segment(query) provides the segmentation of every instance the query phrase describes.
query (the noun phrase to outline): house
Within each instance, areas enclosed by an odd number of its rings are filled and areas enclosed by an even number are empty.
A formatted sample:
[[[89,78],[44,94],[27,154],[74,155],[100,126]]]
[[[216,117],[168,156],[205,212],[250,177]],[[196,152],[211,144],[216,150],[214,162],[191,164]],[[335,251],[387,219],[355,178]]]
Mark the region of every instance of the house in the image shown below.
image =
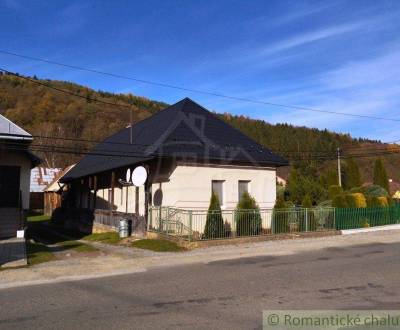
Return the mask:
[[[100,209],[133,214],[147,218],[148,210],[150,206],[167,206],[176,208],[204,210],[208,208],[212,189],[218,195],[222,208],[227,210],[234,209],[244,191],[248,191],[256,200],[261,208],[273,208],[276,197],[276,167],[288,165],[287,161],[259,144],[228,124],[206,109],[187,97],[131,127],[125,128],[106,139],[98,145],[60,180],[69,185],[69,205],[79,209]],[[138,166],[145,166],[148,176],[144,186],[136,187],[123,184],[128,169],[132,170]]]
[[[63,190],[65,184],[60,183],[60,179],[64,177],[68,172],[70,170],[74,167],[75,163],[58,172],[51,182],[47,185],[43,191],[44,195],[44,206],[43,211],[45,215],[51,216],[55,209],[61,207]]]
[[[286,187],[287,183],[287,180],[282,177],[277,175],[276,178],[277,184],[282,186],[285,187]]]
[[[32,154],[28,149],[33,139],[31,134],[30,134],[0,114],[0,238],[16,237],[17,230],[24,228],[25,222],[25,213],[29,208],[30,182],[30,173],[31,169],[40,163],[39,158]]]
[[[55,180],[63,170],[60,168],[50,168],[39,166],[31,170],[30,195],[30,209],[37,211],[42,212],[44,208],[44,191],[49,184]]]

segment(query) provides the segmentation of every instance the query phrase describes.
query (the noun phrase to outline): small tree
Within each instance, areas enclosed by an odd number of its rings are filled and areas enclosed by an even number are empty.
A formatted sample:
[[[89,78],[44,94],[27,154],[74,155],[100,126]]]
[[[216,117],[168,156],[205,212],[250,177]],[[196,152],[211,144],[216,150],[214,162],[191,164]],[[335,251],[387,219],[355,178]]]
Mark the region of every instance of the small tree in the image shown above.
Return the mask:
[[[285,208],[286,204],[283,196],[279,195],[276,200],[274,208],[278,209],[282,209]]]
[[[224,237],[224,223],[223,219],[219,200],[216,194],[212,191],[209,208],[207,214],[204,236],[206,239],[219,238]]]
[[[312,201],[311,197],[307,194],[308,195],[305,195],[302,201],[302,207],[305,208],[311,208],[312,206]]]
[[[355,160],[349,158],[346,162],[346,174],[345,179],[343,183],[346,189],[350,189],[352,188],[361,186],[362,182],[361,175],[358,165]]]
[[[261,232],[261,217],[258,206],[255,200],[248,192],[244,192],[241,199],[237,205],[235,213],[236,217],[236,228],[238,236],[244,236],[259,235]]]
[[[389,183],[385,167],[384,166],[382,159],[378,158],[375,162],[374,167],[374,172],[373,183],[380,186],[388,191],[389,191]]]
[[[346,198],[344,194],[339,194],[334,197],[332,202],[332,206],[338,208],[346,208],[350,206],[348,204]]]
[[[328,193],[329,199],[333,200],[336,196],[343,193],[343,190],[341,186],[335,185],[331,185],[330,187],[329,185]]]

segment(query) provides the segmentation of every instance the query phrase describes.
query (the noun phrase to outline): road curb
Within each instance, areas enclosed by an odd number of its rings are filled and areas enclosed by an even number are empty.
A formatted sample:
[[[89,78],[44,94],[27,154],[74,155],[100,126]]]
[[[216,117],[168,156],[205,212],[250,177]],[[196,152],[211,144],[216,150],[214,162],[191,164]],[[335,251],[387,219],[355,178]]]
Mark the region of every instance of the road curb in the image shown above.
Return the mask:
[[[400,224],[395,224],[393,225],[389,225],[379,226],[367,228],[352,229],[346,230],[341,230],[341,234],[344,235],[349,235],[365,233],[381,231],[392,230],[400,230]]]

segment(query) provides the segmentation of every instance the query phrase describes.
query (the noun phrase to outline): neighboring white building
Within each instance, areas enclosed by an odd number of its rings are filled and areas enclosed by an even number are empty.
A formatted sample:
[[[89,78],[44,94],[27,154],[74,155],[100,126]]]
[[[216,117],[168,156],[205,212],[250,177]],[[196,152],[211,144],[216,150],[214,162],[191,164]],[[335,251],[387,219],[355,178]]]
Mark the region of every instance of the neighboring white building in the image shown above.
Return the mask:
[[[130,213],[138,213],[146,216],[148,206],[166,206],[187,209],[208,209],[212,190],[218,195],[223,209],[229,210],[235,208],[242,193],[247,190],[256,200],[261,208],[273,208],[276,197],[276,167],[287,165],[287,161],[260,145],[201,106],[187,98],[128,128],[124,129],[110,137],[96,147],[91,155],[87,155],[70,171],[60,180],[69,184],[76,208],[107,209]],[[140,165],[147,167],[148,177],[145,185],[138,188],[124,186],[121,180],[125,180],[127,168],[131,170]]]
[[[4,238],[16,236],[16,231],[24,226],[25,217],[24,212],[29,209],[30,183],[30,169],[39,163],[39,159],[30,152],[28,148],[33,139],[30,134],[0,114],[0,238]]]

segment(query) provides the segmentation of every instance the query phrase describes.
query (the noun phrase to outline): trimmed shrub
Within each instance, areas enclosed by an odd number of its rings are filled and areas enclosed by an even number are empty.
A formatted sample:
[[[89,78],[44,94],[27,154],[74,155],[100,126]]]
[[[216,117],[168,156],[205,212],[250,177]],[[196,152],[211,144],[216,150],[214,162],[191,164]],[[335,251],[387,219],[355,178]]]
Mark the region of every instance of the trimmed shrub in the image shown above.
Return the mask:
[[[306,195],[305,195],[302,201],[302,207],[307,208],[311,208],[312,206],[312,202],[311,198],[308,194]]]
[[[224,237],[224,222],[222,216],[221,210],[220,203],[216,194],[212,191],[209,208],[207,214],[206,223],[204,233],[204,238],[206,239],[219,238]]]
[[[389,205],[388,198],[386,197],[381,196],[379,197],[373,197],[370,199],[370,203],[367,205],[370,207],[388,207]]]
[[[332,202],[332,206],[334,207],[341,208],[345,208],[349,207],[348,204],[347,200],[344,194],[340,194],[335,196]]]
[[[364,194],[365,197],[367,198],[378,197],[382,196],[387,197],[389,196],[388,192],[383,188],[377,185],[367,185],[369,186],[365,186],[354,188],[349,191],[350,193],[354,193],[358,192]]]
[[[346,194],[345,197],[348,207],[353,208],[365,208],[367,207],[367,203],[365,197],[362,193],[353,193],[349,194]]]
[[[336,196],[343,193],[343,188],[341,186],[335,185],[331,185],[328,190],[328,193],[329,199],[333,200]]]
[[[285,208],[285,205],[286,203],[283,196],[279,195],[278,194],[274,208],[278,209]]]
[[[246,236],[259,235],[261,232],[262,226],[261,214],[260,216],[259,208],[255,200],[248,192],[244,192],[241,199],[237,205],[235,213],[237,236]]]

